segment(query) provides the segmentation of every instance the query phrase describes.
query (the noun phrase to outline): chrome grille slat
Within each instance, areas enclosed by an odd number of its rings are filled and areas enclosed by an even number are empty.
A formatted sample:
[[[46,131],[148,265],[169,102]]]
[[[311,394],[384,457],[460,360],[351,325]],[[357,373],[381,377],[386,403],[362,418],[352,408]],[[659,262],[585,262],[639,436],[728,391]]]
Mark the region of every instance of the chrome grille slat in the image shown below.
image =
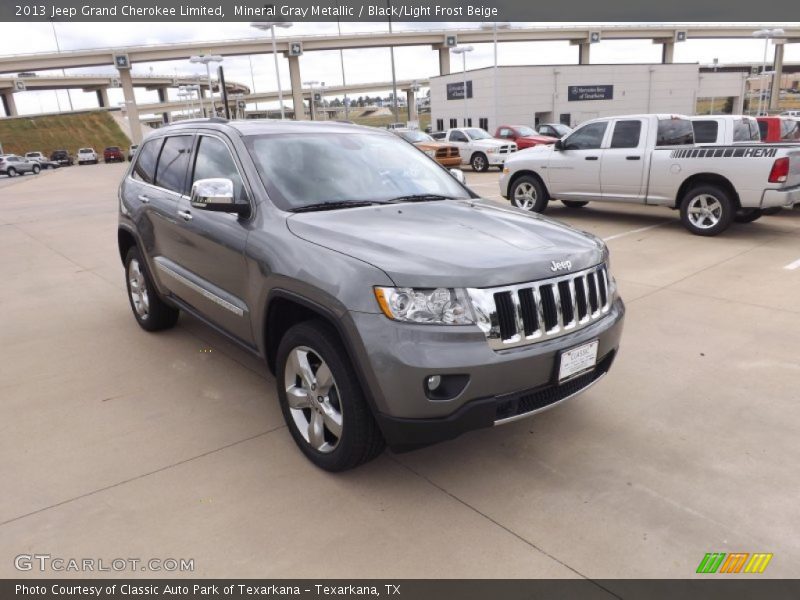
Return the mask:
[[[613,301],[609,277],[604,264],[577,272],[545,280],[487,289],[471,289],[467,290],[478,314],[484,316],[479,324],[493,350],[501,350],[529,344],[563,335],[589,326],[607,314]]]

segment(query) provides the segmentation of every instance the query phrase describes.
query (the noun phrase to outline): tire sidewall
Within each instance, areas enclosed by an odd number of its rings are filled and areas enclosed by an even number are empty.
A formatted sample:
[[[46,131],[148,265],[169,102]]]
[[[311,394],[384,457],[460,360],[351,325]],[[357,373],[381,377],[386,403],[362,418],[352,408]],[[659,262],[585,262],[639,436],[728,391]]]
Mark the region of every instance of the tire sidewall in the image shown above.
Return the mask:
[[[472,167],[474,171],[479,172],[484,172],[488,171],[489,167],[488,160],[487,156],[483,152],[478,152],[473,155],[470,162]],[[476,166],[476,162],[482,160],[482,166]]]
[[[685,194],[681,204],[680,210],[681,220],[684,226],[693,234],[708,237],[718,235],[727,229],[733,221],[736,209],[733,201],[723,189],[715,185],[700,185],[691,189]],[[718,222],[712,227],[705,229],[698,228],[689,220],[688,207],[690,202],[699,195],[708,195],[713,197],[719,201],[722,207],[722,213]]]
[[[541,213],[546,209],[548,201],[544,187],[536,177],[528,176],[526,175],[515,180],[511,187],[509,195],[513,206],[522,210],[528,210],[532,212]],[[531,183],[536,191],[536,198],[531,208],[527,209],[517,206],[515,200],[515,194],[517,187],[524,183]]]

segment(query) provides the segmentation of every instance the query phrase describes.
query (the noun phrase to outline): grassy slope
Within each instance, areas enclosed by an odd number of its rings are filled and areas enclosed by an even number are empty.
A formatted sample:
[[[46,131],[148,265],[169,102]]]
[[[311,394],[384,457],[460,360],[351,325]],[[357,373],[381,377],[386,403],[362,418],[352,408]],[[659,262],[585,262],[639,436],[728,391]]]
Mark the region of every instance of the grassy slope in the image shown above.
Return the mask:
[[[7,119],[0,119],[0,143],[6,153],[24,154],[29,151],[40,151],[48,155],[55,149],[67,149],[71,155],[76,155],[79,147],[92,147],[100,153],[106,146],[118,146],[124,149],[129,145],[128,138],[109,114],[103,111],[74,114],[22,117]]]

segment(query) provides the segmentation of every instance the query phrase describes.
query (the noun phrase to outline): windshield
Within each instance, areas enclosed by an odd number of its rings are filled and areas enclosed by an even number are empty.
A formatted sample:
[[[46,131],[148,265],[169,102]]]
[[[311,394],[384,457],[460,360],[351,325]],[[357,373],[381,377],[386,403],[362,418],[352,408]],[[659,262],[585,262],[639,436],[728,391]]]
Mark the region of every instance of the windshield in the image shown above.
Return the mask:
[[[565,125],[561,124],[550,124],[549,126],[556,131],[559,136],[563,137],[571,133],[573,129]]]
[[[476,128],[469,128],[464,130],[469,137],[474,140],[490,139],[493,137],[489,133],[482,129]]]
[[[524,136],[533,136],[537,135],[535,131],[531,128],[527,126],[520,126],[516,128],[518,129],[519,135]]]
[[[416,130],[411,130],[407,131],[402,131],[398,132],[403,138],[412,143],[427,142],[435,141],[432,137],[420,131]]]
[[[316,133],[310,134],[285,134],[252,136],[245,139],[265,187],[275,203],[284,210],[294,210],[307,206],[329,203],[387,202],[401,197],[416,196],[441,196],[449,198],[471,198],[470,194],[449,173],[416,149],[393,135],[366,133]]]

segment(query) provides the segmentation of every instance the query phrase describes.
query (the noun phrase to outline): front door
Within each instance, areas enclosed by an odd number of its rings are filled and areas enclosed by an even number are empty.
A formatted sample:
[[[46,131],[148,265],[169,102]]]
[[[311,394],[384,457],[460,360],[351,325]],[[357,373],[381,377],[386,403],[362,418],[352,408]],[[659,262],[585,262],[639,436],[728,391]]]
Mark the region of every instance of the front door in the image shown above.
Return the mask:
[[[563,140],[563,149],[553,151],[547,166],[548,189],[553,197],[560,199],[584,200],[590,197],[599,197],[601,193],[600,180],[602,145],[608,125],[608,121],[598,121],[581,126]]]

